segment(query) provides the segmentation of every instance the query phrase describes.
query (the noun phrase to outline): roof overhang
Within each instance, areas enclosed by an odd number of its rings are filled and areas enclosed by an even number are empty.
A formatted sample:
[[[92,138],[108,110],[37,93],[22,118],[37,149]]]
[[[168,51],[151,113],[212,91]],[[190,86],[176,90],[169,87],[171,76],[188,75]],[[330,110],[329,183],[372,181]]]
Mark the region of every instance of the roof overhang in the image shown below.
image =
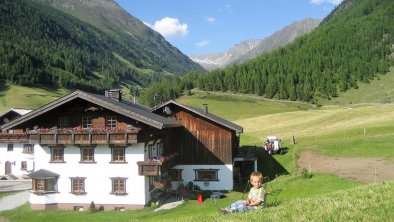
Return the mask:
[[[160,118],[163,118],[163,121],[161,122],[138,113],[131,110],[115,104],[117,102],[107,101],[93,94],[88,93],[78,90],[74,92],[64,96],[50,103],[32,111],[8,123],[1,126],[1,129],[10,129],[15,127],[23,123],[39,116],[62,105],[67,103],[75,99],[80,98],[84,100],[100,106],[125,116],[159,129],[182,126],[175,121],[171,122],[165,118],[160,116]],[[149,113],[151,112],[145,111]]]

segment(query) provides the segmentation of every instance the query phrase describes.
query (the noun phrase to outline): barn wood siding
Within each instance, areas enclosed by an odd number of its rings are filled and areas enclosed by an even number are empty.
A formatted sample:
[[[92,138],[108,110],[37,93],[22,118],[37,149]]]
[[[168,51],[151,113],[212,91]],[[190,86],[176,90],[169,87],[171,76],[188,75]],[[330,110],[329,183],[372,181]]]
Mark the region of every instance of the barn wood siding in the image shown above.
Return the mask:
[[[180,152],[182,164],[232,164],[232,147],[233,143],[232,138],[232,132],[211,121],[194,114],[182,110],[177,112],[176,112],[174,116],[176,120],[182,123],[185,128],[181,133],[182,136],[180,137],[181,143]]]
[[[127,126],[130,125],[137,128],[141,127],[139,123],[138,125],[135,120],[123,116],[94,104],[81,100],[77,99],[76,100],[61,106],[44,114],[43,115],[25,123],[20,126],[21,128],[25,129],[27,128],[31,130],[34,126],[38,126],[38,128],[51,128],[55,126],[59,127],[59,123],[60,117],[69,117],[70,123],[69,128],[78,128],[82,127],[82,116],[88,116],[92,117],[92,128],[106,128],[106,118],[110,116],[116,116],[117,120],[117,125],[116,130],[123,130],[127,129]]]

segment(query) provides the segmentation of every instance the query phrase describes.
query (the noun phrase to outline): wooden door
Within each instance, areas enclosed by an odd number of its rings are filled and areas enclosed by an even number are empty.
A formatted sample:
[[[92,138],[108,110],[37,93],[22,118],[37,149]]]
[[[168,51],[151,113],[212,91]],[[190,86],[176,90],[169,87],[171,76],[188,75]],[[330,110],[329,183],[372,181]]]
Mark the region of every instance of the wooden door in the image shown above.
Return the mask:
[[[8,175],[12,173],[11,166],[11,162],[10,161],[6,161],[5,166],[5,174]]]

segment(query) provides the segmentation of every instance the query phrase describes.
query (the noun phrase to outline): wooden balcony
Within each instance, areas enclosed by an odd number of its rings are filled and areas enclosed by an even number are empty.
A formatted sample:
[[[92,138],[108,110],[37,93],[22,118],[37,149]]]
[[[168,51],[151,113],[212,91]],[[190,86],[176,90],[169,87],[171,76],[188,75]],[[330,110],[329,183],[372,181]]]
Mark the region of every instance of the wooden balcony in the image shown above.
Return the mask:
[[[166,161],[155,160],[141,161],[137,162],[139,175],[146,176],[159,176],[170,169],[176,165],[177,165],[177,158],[171,158],[173,159],[165,160]]]
[[[0,142],[5,143],[29,143],[29,137],[28,135],[23,133],[23,134],[4,133],[1,133],[0,136]]]
[[[108,133],[97,133],[99,132],[91,133],[53,133],[48,132],[44,133],[29,133],[31,143],[36,143],[44,145],[66,145],[70,144],[75,145],[89,145],[93,144],[94,145],[102,144],[125,145],[133,144],[137,143],[137,132],[126,132],[118,133],[114,132]]]

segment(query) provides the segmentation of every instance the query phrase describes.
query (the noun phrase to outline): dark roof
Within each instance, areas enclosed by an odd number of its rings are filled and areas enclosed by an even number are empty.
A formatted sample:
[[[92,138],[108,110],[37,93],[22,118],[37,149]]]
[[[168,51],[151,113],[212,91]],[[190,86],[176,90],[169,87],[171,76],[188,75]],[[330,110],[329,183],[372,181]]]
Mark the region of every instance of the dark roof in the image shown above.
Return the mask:
[[[173,104],[177,106],[181,107],[194,113],[212,121],[226,127],[239,133],[241,133],[243,132],[243,128],[242,127],[231,122],[222,118],[205,111],[204,110],[188,106],[178,103],[173,100],[170,100],[160,105],[155,108],[156,109],[162,108],[170,104]]]
[[[4,129],[9,129],[36,117],[42,114],[60,106],[77,98],[80,98],[125,116],[159,129],[173,127],[177,127],[182,125],[174,120],[168,119],[159,115],[152,113],[149,108],[140,105],[125,101],[120,101],[104,96],[77,90],[54,101],[28,113],[22,116],[21,117],[1,126],[3,130]]]
[[[20,115],[20,116],[25,114],[33,110],[28,109],[12,108],[6,111],[1,114],[0,113],[0,117],[12,112],[17,114]]]
[[[35,179],[43,179],[54,178],[59,177],[59,174],[54,173],[50,171],[44,169],[40,169],[40,170],[33,172],[27,175],[29,177]]]

